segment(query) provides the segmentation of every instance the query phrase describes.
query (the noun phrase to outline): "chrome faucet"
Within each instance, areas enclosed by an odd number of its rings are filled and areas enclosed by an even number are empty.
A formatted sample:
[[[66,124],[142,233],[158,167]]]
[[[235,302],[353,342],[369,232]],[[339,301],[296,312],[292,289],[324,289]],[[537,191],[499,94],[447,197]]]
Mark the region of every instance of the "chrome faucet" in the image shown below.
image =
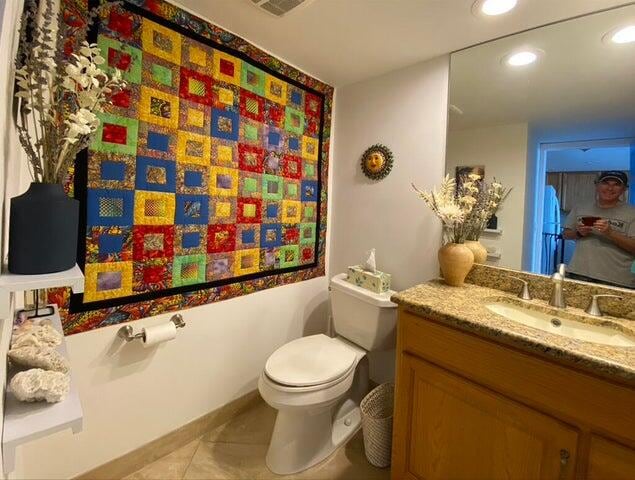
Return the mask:
[[[598,294],[592,296],[592,299],[588,307],[585,311],[588,314],[593,316],[600,317],[604,315],[599,305],[598,300],[600,298],[615,298],[621,300],[624,298],[618,295],[606,294]]]
[[[522,283],[522,287],[518,295],[518,298],[525,300],[532,300],[531,293],[530,295],[529,285],[528,281],[525,280],[519,277],[512,276],[508,277],[511,279],[516,280]]]
[[[553,284],[552,295],[549,304],[551,306],[562,309],[566,308],[566,303],[564,295],[564,285],[566,274],[566,264],[560,264],[557,271],[551,277]]]

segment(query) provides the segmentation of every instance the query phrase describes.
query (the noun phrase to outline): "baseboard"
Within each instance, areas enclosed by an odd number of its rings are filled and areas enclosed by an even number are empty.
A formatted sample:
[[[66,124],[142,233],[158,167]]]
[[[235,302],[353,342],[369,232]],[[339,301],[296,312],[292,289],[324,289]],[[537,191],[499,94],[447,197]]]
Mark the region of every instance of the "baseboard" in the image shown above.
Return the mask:
[[[107,480],[120,479],[138,470],[144,466],[166,455],[197,438],[212,429],[223,424],[262,401],[259,392],[255,390],[161,437],[154,440],[107,463],[76,477],[75,480]]]

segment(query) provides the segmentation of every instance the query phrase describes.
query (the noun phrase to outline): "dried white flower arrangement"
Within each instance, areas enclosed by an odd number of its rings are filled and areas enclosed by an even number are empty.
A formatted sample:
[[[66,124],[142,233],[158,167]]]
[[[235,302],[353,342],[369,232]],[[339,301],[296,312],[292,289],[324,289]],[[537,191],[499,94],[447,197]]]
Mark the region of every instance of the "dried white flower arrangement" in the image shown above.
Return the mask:
[[[463,243],[467,240],[477,240],[485,228],[489,220],[498,210],[510,191],[495,181],[491,184],[486,184],[478,174],[470,174],[467,179],[458,185],[455,179],[446,175],[438,191],[435,187],[432,191],[421,191],[412,183],[413,188],[444,224],[445,243]]]
[[[19,47],[15,62],[17,90],[15,95],[20,101],[17,125],[20,142],[27,155],[33,181],[47,183],[62,183],[76,155],[90,144],[100,124],[97,115],[109,101],[110,95],[125,86],[118,69],[110,76],[100,68],[106,62],[97,44],[82,43],[76,53],[67,56],[64,51],[68,30],[60,12],[56,11],[51,0],[44,0],[41,6],[34,0],[27,0],[20,30]],[[88,27],[99,12],[99,8],[90,12],[87,24],[77,34],[83,39]]]

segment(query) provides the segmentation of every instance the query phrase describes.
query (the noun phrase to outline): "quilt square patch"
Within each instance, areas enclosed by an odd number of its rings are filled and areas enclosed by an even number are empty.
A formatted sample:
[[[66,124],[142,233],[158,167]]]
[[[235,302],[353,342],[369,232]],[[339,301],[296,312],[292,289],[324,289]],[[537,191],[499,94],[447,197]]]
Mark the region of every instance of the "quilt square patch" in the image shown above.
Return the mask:
[[[239,130],[240,126],[239,115],[235,112],[217,109],[212,109],[212,137],[232,141],[237,141],[239,137]]]
[[[86,254],[91,263],[101,263],[127,261],[132,260],[132,236],[130,227],[125,227],[112,226],[108,227],[89,227],[86,240]]]
[[[206,277],[208,281],[213,281],[231,278],[234,273],[234,252],[227,252],[225,253],[219,253],[209,254],[207,258],[207,272]]]
[[[137,157],[136,172],[136,188],[142,190],[146,190],[166,192],[174,192],[176,181],[176,164],[172,161],[152,158],[150,157]]]
[[[175,228],[175,254],[178,255],[201,254],[205,254],[207,250],[207,225],[177,225]]]
[[[89,226],[128,226],[133,224],[133,196],[134,192],[123,190],[111,190],[89,189],[87,201],[87,222]]]
[[[213,224],[208,226],[207,241],[207,249],[208,253],[231,252],[235,250],[236,244],[236,224]]]
[[[141,37],[143,50],[163,59],[171,62],[180,65],[181,61],[181,35],[170,29],[144,18],[142,24],[142,28]]]
[[[195,255],[175,256],[173,264],[173,286],[178,287],[178,286],[195,284],[205,282],[206,256],[205,254],[199,254]]]
[[[132,230],[133,248],[133,259],[138,262],[156,258],[171,258],[174,254],[174,226],[170,225],[160,226],[141,225],[143,226],[134,226]]]
[[[176,195],[176,206],[175,223],[181,225],[195,224],[202,225],[207,225],[209,216],[208,210],[209,206],[209,197],[206,195]]]
[[[205,195],[209,193],[209,188],[210,166],[191,163],[178,162],[176,165],[177,176],[176,183],[176,190],[177,194]]]

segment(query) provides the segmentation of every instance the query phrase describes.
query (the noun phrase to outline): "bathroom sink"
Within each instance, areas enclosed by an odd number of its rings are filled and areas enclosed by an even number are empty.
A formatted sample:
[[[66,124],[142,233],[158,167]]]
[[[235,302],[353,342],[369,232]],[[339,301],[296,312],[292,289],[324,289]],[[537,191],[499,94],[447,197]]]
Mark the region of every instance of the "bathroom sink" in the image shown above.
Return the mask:
[[[578,340],[619,347],[635,347],[635,337],[631,337],[611,327],[584,323],[564,318],[557,317],[551,314],[541,312],[519,306],[501,302],[496,302],[485,305],[489,310],[494,313],[521,324],[558,335]]]

